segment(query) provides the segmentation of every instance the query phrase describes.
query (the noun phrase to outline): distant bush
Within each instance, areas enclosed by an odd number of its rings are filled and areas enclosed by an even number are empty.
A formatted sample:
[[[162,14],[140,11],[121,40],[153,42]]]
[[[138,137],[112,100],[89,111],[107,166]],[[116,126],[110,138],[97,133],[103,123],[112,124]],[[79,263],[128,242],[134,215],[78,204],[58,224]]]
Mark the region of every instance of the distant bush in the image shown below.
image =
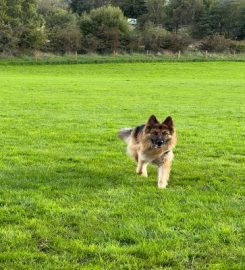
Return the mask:
[[[142,43],[144,44],[145,48],[145,50],[149,50],[157,52],[163,49],[169,48],[168,43],[170,39],[170,33],[164,29],[159,27],[155,27],[152,23],[147,23],[145,26],[144,30],[142,32]]]
[[[245,53],[245,41],[233,41],[232,46],[232,50],[239,53]]]
[[[93,50],[101,53],[110,52],[118,50],[121,46],[122,41],[130,32],[130,27],[120,8],[109,6],[105,6],[100,8],[94,9],[89,13],[83,14],[81,18],[80,25],[81,31],[84,37],[83,44],[83,49],[88,52]]]
[[[169,50],[174,52],[179,51],[184,51],[191,44],[192,40],[187,34],[181,34],[183,33],[178,34],[172,33],[160,27],[155,27],[151,24],[147,24],[145,28],[142,33],[142,41],[144,45],[146,50],[151,50],[157,52],[163,50]]]
[[[221,52],[230,51],[234,43],[232,40],[228,39],[221,35],[216,35],[208,37],[207,37],[203,39],[200,43],[199,48],[201,50],[206,50],[212,52]]]
[[[122,44],[124,49],[125,50],[131,53],[134,52],[144,52],[145,48],[145,47],[142,42],[142,36],[140,31],[138,31],[134,30],[136,31],[131,31],[129,35],[128,35],[122,40]]]
[[[8,25],[0,25],[0,53],[11,54],[9,55],[14,54],[17,48],[19,40],[14,34],[14,32],[10,26]]]
[[[174,52],[180,51],[184,52],[187,48],[192,42],[192,41],[191,37],[187,34],[181,33],[179,34],[171,33],[170,37],[169,35],[168,48],[165,49],[168,49]]]
[[[50,50],[52,47],[52,51],[57,52],[66,53],[70,53],[79,51],[81,48],[81,41],[82,37],[80,32],[78,28],[73,26],[68,26],[65,28],[59,28],[54,31],[52,37],[50,46]]]
[[[41,0],[39,4],[39,12],[45,20],[46,24],[45,24],[47,35],[47,40],[46,45],[44,48],[45,51],[60,53],[67,53],[79,51],[81,47],[81,34],[80,29],[78,25],[78,17],[76,14],[72,14],[69,10],[59,7],[58,1],[56,5],[51,5],[49,1],[45,0]]]
[[[0,3],[0,52],[7,54],[15,55],[18,53],[22,53],[28,50],[30,51],[42,48],[46,41],[46,36],[45,32],[44,21],[41,15],[37,11],[37,1],[29,1],[25,0],[19,1],[13,1],[1,0]]]

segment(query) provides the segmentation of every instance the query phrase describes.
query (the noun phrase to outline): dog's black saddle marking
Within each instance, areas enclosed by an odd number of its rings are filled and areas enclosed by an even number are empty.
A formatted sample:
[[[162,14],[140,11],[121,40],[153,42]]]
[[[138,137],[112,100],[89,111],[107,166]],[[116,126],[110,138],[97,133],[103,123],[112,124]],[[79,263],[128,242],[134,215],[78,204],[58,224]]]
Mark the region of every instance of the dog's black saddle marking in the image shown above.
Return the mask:
[[[137,127],[136,127],[134,131],[134,137],[138,143],[138,137],[139,135],[143,130],[145,126],[146,125],[142,125]]]

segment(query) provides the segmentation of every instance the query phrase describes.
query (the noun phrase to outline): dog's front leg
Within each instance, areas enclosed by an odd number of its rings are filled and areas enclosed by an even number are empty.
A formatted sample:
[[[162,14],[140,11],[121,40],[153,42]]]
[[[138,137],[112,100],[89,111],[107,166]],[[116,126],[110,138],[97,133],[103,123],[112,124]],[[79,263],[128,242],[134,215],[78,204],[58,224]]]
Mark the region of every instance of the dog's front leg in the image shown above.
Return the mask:
[[[173,157],[173,152],[169,153],[163,164],[163,165],[158,168],[158,187],[161,189],[163,189],[167,187],[168,182],[170,174],[171,168]]]
[[[139,159],[137,164],[136,173],[140,175],[143,175],[144,177],[148,177],[147,170],[147,162],[143,161],[144,160]]]

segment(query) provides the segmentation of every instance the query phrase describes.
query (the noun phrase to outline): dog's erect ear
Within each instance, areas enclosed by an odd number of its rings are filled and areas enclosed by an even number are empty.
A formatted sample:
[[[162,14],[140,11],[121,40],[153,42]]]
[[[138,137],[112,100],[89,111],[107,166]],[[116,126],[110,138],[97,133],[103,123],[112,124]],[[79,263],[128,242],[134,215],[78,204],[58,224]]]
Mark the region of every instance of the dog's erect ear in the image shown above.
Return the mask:
[[[168,126],[169,130],[172,132],[174,128],[173,120],[172,120],[171,116],[169,116],[163,121],[165,122],[161,123],[167,126]]]
[[[157,119],[153,114],[149,119],[147,123],[148,126],[154,126],[155,124],[159,123]]]

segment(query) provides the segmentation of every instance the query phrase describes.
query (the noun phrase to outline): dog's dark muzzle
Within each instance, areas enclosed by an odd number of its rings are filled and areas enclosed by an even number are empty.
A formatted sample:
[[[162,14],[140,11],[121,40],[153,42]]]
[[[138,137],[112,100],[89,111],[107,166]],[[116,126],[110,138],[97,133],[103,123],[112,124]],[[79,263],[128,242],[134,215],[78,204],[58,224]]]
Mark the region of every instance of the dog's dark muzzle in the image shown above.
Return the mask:
[[[167,141],[161,138],[155,138],[157,139],[152,139],[152,142],[155,148],[160,148],[166,144],[167,142]]]

